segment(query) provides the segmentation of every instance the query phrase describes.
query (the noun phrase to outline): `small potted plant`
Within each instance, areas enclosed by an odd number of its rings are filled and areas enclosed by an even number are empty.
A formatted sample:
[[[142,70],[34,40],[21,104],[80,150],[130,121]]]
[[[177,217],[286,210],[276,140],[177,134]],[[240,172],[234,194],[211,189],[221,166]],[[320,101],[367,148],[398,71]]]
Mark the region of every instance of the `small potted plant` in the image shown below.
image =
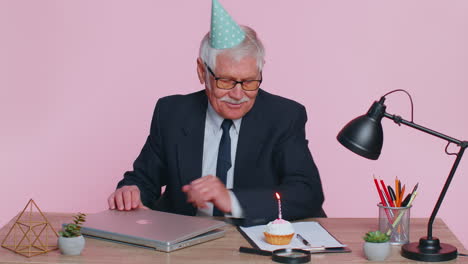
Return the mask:
[[[82,213],[78,213],[74,218],[73,223],[70,223],[63,226],[63,231],[59,231],[58,246],[62,254],[67,255],[80,255],[85,245],[85,240],[81,233],[81,229],[82,225],[85,221],[86,215]]]
[[[363,238],[365,242],[363,247],[365,256],[372,261],[383,261],[389,256],[391,252],[390,237],[386,234],[379,231],[375,231],[366,233]]]

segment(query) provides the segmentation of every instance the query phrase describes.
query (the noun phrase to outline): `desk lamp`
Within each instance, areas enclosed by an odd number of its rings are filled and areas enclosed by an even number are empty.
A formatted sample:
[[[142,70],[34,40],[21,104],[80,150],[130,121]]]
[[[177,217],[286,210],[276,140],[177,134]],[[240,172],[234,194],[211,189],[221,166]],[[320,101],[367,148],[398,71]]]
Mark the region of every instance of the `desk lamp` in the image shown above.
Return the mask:
[[[375,160],[379,158],[383,142],[383,132],[381,122],[383,117],[389,118],[399,125],[403,124],[421,131],[448,141],[445,151],[448,155],[457,155],[453,165],[428,222],[427,236],[420,238],[419,243],[415,242],[403,245],[401,253],[405,258],[416,260],[431,262],[447,261],[457,258],[457,248],[449,244],[441,243],[437,237],[433,237],[432,232],[433,223],[446,193],[464,152],[468,145],[468,141],[461,141],[416,124],[411,121],[404,120],[400,116],[388,114],[386,111],[385,100],[385,96],[397,91],[404,92],[409,96],[411,103],[411,116],[413,117],[413,103],[411,97],[408,92],[399,89],[390,92],[381,97],[379,101],[375,101],[366,114],[358,117],[349,122],[339,133],[337,137],[338,141],[344,146],[355,153],[368,159]],[[449,153],[447,149],[451,143],[457,144],[460,148],[458,153]]]

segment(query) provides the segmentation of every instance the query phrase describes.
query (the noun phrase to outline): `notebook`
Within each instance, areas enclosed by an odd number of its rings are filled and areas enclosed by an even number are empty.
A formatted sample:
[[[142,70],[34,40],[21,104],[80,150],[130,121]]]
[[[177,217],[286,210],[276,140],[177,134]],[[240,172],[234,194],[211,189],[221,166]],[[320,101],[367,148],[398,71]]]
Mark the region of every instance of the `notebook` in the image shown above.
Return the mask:
[[[113,241],[126,243],[137,246],[142,246],[152,248],[160,251],[169,252],[211,240],[218,238],[223,237],[225,232],[221,228],[227,223],[207,218],[179,215],[157,211],[141,210],[126,211],[108,210],[93,214],[87,215],[86,220],[81,229],[81,233],[85,236]]]
[[[271,245],[265,241],[264,236],[265,225],[260,225],[249,227],[239,227],[240,232],[248,241],[253,247],[268,251],[285,248],[298,248],[307,250],[311,253],[341,253],[352,252],[346,245],[341,243],[324,228],[320,223],[313,221],[306,222],[298,222],[292,223],[295,232],[294,236],[289,245]],[[311,246],[307,246],[295,235],[299,234],[311,244]]]

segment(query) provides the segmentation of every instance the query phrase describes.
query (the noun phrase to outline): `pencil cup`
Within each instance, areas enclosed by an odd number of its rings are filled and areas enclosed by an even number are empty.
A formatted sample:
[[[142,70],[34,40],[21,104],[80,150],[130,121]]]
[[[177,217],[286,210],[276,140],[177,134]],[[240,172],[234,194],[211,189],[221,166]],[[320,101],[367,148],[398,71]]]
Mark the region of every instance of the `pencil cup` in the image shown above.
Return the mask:
[[[410,210],[411,206],[407,207],[393,207],[383,206],[382,204],[378,204],[379,210],[379,230],[383,233],[390,235],[390,243],[393,245],[400,245],[409,243],[410,225]]]

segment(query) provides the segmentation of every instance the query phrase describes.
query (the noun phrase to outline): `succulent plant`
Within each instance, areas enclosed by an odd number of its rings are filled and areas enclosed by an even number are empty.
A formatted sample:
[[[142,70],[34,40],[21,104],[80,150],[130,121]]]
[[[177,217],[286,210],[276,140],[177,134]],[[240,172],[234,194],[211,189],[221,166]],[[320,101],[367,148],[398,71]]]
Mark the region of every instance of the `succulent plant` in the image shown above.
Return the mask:
[[[377,243],[383,243],[389,241],[390,238],[391,237],[386,234],[379,231],[375,231],[366,233],[363,238],[366,242]]]
[[[74,218],[73,223],[66,224],[63,228],[63,231],[59,231],[59,235],[63,237],[76,237],[81,236],[81,227],[82,225],[85,221],[86,214],[82,213],[78,213],[78,214],[74,216]]]

